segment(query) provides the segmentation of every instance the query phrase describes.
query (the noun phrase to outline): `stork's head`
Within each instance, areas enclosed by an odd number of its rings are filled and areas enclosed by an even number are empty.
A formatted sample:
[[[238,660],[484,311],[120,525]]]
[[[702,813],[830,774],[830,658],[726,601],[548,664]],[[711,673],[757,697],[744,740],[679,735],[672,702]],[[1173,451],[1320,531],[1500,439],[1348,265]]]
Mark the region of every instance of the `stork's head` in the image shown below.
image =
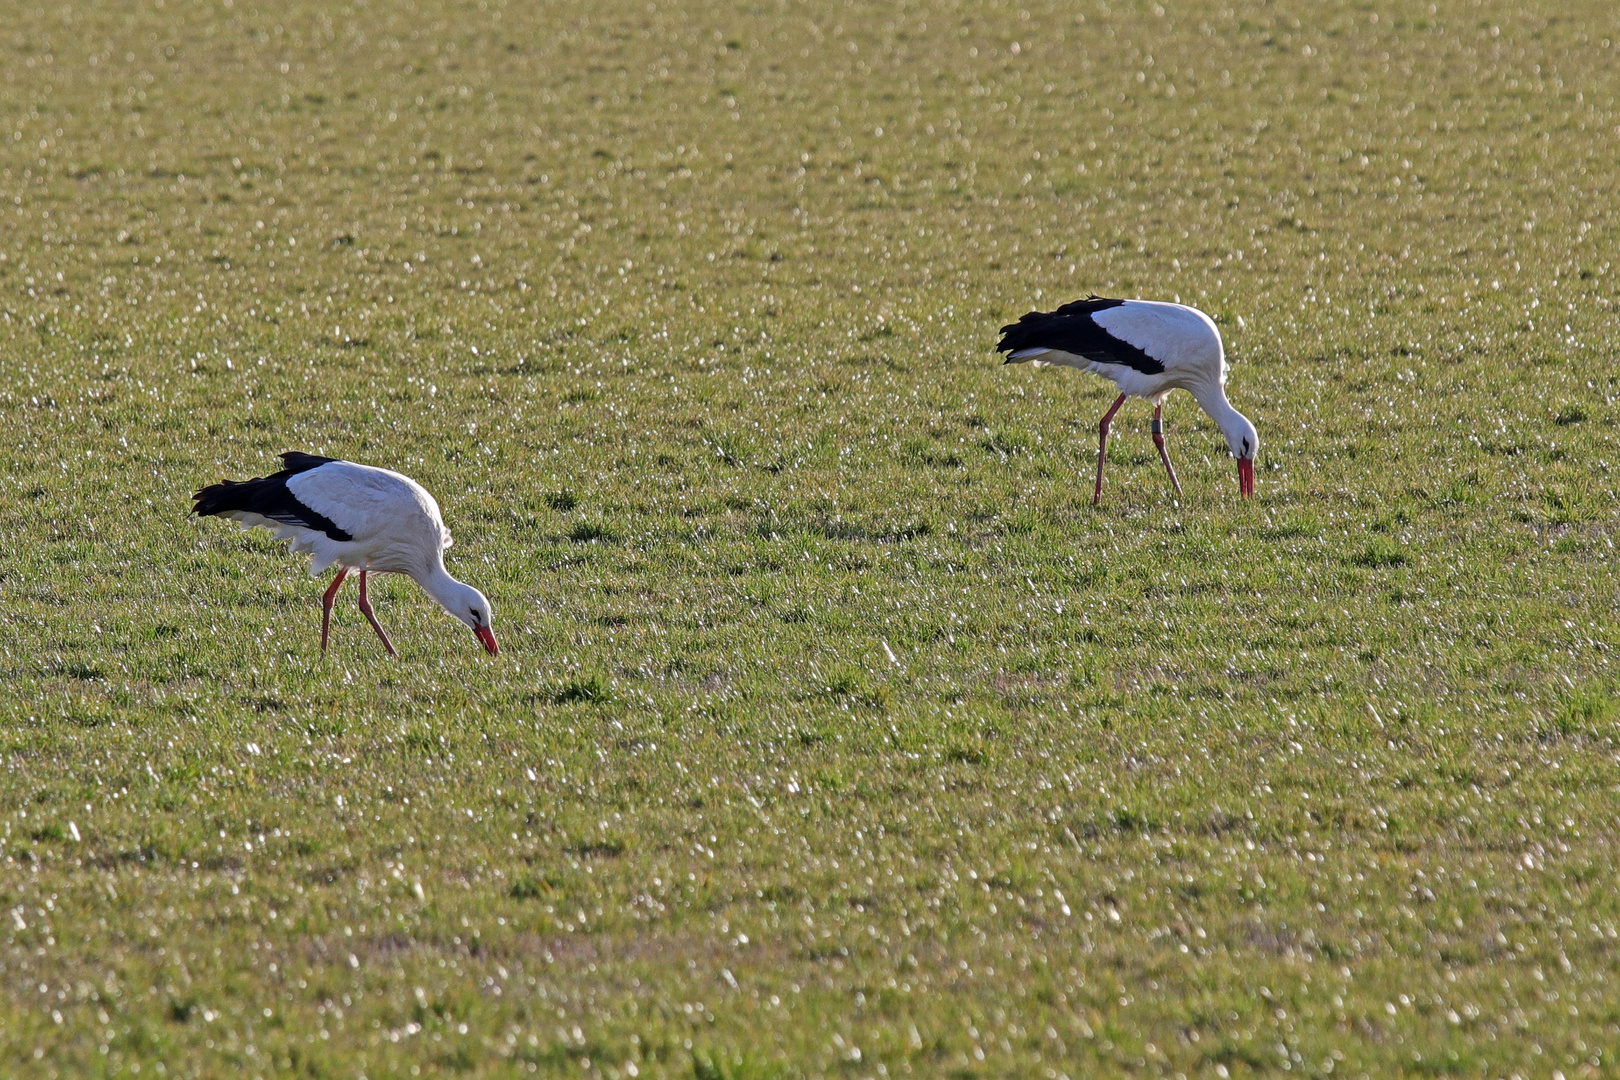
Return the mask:
[[[1231,452],[1237,463],[1241,496],[1246,497],[1254,495],[1254,463],[1259,447],[1258,434],[1253,424],[1244,416],[1232,409],[1232,414],[1222,426]]]
[[[471,628],[489,654],[498,656],[499,648],[492,629],[493,613],[489,600],[477,589],[444,575],[444,579],[428,588],[429,594],[448,612]]]

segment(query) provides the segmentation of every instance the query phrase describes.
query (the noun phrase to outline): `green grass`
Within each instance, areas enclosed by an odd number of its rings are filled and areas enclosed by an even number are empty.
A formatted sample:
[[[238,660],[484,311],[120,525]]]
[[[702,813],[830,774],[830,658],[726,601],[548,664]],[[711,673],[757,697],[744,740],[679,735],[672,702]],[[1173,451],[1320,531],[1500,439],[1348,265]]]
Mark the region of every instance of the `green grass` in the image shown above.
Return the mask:
[[[417,1075],[788,1076],[1583,1076],[1611,1071],[1620,1034],[1616,501],[1616,191],[1620,186],[1620,26],[1609,3],[1380,3],[450,4],[154,3],[14,7],[0,30],[0,816],[0,1060],[13,1076]],[[503,652],[495,661],[407,582],[380,582],[376,607],[403,654],[391,661],[346,599],[327,659],[318,654],[319,584],[267,538],[185,516],[198,485],[267,471],[284,448],[397,466],[434,490],[457,537],[450,569],[491,595]],[[1262,432],[1258,498],[1243,504],[1219,434],[1184,396],[1169,402],[1170,439],[1187,495],[1171,499],[1138,402],[1123,411],[1103,507],[1089,507],[1095,425],[1113,390],[1076,372],[1002,367],[992,349],[1001,322],[1091,291],[1187,300],[1218,318],[1235,362],[1230,394]]]

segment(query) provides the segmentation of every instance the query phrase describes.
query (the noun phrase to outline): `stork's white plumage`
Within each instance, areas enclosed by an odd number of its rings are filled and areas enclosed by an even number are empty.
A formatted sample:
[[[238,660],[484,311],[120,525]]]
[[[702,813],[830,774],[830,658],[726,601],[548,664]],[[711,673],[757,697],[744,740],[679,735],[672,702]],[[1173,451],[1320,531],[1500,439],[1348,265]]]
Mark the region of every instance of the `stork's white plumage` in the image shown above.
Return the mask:
[[[226,481],[203,488],[194,495],[196,515],[230,517],[245,528],[265,527],[289,542],[292,552],[312,555],[311,575],[317,575],[334,564],[340,569],[323,596],[322,651],[328,646],[331,607],[349,570],[359,571],[359,606],[391,655],[397,652],[376,618],[367,596],[367,574],[389,572],[412,576],[435,602],[471,628],[490,655],[498,654],[491,605],[480,591],[451,577],[444,567],[443,553],[453,542],[434,497],[413,480],[394,471],[297,452],[280,454],[284,468],[271,476],[243,481]]]
[[[998,351],[1008,353],[1006,363],[1029,362],[1077,367],[1112,380],[1122,392],[1099,423],[1099,447],[1094,506],[1100,501],[1109,430],[1113,417],[1128,397],[1145,397],[1154,403],[1152,435],[1176,493],[1182,492],[1163,439],[1162,402],[1173,389],[1187,390],[1219,426],[1237,463],[1242,496],[1251,496],[1254,489],[1253,463],[1260,444],[1253,424],[1229,404],[1225,392],[1227,367],[1220,335],[1211,318],[1190,306],[1166,302],[1093,297],[1046,312],[1031,312],[1003,329]]]

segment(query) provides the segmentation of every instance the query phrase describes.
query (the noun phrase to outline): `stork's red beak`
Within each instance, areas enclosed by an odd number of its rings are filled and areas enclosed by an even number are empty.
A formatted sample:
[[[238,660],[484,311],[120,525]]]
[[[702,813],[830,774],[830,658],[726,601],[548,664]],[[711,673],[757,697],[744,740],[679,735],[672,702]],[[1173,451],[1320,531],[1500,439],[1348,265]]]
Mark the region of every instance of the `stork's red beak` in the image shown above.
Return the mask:
[[[499,648],[491,627],[485,626],[475,628],[474,632],[486,650],[491,655],[498,655]]]
[[[1237,463],[1240,485],[1240,493],[1244,498],[1253,496],[1255,483],[1254,474],[1254,463],[1253,458],[1239,458]]]

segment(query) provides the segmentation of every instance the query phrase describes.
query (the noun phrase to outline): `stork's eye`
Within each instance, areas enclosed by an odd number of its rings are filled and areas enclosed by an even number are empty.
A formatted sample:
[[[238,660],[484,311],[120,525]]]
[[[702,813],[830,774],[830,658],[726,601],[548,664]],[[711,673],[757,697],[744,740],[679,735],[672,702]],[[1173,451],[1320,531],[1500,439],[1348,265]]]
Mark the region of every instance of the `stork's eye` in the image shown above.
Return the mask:
[[[475,609],[469,609],[469,614],[473,621],[475,626],[482,626],[482,620],[479,612]]]

